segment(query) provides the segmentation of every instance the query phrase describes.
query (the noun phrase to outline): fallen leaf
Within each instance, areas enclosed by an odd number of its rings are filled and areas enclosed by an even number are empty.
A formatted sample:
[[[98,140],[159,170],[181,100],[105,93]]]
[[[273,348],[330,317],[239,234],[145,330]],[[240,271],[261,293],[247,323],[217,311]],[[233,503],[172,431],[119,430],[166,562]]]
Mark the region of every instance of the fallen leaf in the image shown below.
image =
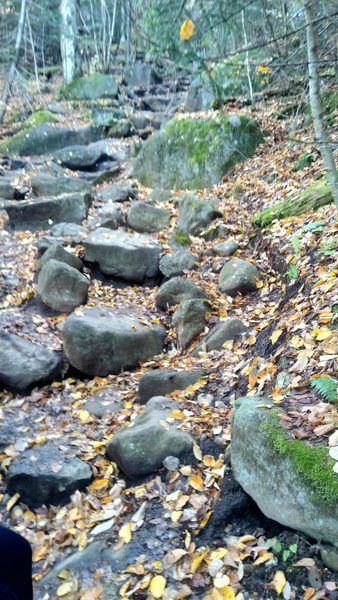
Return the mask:
[[[275,575],[271,584],[279,596],[281,594],[286,583],[285,574],[281,571],[276,571]]]
[[[119,537],[127,544],[131,541],[132,537],[131,527],[131,523],[130,522],[126,522],[121,528],[119,532]]]
[[[294,563],[293,566],[298,567],[312,567],[315,565],[315,561],[311,558],[303,558]]]
[[[274,344],[278,341],[278,340],[281,335],[282,335],[283,331],[282,329],[277,329],[271,334],[270,339],[273,345]]]
[[[166,585],[166,579],[161,575],[156,575],[156,576],[152,578],[150,584],[149,589],[154,598],[162,598]]]

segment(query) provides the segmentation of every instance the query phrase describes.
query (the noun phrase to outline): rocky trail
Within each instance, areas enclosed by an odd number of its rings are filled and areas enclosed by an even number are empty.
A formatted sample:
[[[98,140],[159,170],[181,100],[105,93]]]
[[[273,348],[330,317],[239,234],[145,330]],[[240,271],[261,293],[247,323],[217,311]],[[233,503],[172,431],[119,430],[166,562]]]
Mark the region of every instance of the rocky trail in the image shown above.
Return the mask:
[[[333,205],[325,201],[319,210],[276,220],[267,231],[252,226],[253,217],[276,202],[296,197],[322,174],[320,160],[302,170],[291,171],[302,147],[287,142],[291,125],[295,136],[311,140],[312,132],[303,115],[280,115],[294,100],[265,100],[250,108],[237,101],[217,112],[177,113],[186,92],[186,81],[159,84],[148,68],[126,86],[124,101],[90,99],[91,120],[88,126],[88,106],[79,109],[79,91],[69,90],[68,97],[47,109],[58,122],[35,123],[3,140],[0,185],[1,206],[0,383],[1,504],[3,523],[22,533],[32,543],[36,600],[67,599],[163,598],[170,599],[337,598],[337,459],[337,408],[310,383],[321,375],[335,380],[337,353],[337,223]]]

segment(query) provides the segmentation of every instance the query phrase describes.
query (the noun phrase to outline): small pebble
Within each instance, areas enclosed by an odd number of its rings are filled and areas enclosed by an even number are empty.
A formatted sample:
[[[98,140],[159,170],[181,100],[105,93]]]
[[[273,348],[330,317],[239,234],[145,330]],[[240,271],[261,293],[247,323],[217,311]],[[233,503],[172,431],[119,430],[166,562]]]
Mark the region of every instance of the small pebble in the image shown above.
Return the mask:
[[[179,466],[179,459],[176,457],[172,456],[168,456],[164,459],[163,464],[163,466],[169,471],[174,471],[178,470]]]

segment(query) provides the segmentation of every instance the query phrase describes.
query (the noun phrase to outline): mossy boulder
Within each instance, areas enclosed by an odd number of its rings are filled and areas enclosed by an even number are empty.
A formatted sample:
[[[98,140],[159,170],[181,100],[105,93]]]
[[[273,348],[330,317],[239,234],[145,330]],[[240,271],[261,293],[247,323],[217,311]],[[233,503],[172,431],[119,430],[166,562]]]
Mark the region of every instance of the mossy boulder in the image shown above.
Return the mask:
[[[188,194],[180,201],[179,208],[179,213],[177,221],[177,230],[192,235],[198,235],[208,228],[215,219],[222,216],[222,214],[213,203],[204,200],[193,194]]]
[[[299,157],[296,161],[292,169],[295,172],[297,172],[304,169],[309,166],[314,162],[315,162],[317,157],[314,153],[304,152]]]
[[[338,545],[338,474],[333,471],[335,462],[329,455],[328,447],[320,445],[310,446],[307,441],[292,439],[288,433],[280,424],[281,409],[275,407],[267,397],[244,397],[237,400],[235,404],[232,428],[231,460],[234,476],[243,488],[254,500],[265,515],[283,525],[300,531],[318,540]]]
[[[297,195],[276,204],[260,212],[254,217],[252,222],[255,227],[267,227],[275,220],[282,219],[291,216],[296,216],[303,213],[314,211],[328,204],[333,203],[333,198],[328,185],[321,182],[317,182],[304,190]]]
[[[57,123],[59,120],[57,116],[48,110],[41,110],[34,113],[23,122],[22,129],[30,128],[45,123]]]
[[[264,139],[257,122],[245,116],[229,115],[219,115],[213,118],[176,117],[171,120],[159,131],[155,133],[143,144],[135,162],[133,175],[144,185],[148,187],[161,187],[167,189],[198,189],[208,187],[218,183],[226,172],[235,164],[253,155],[256,148]]]
[[[78,78],[63,88],[61,94],[62,98],[69,100],[81,100],[112,99],[117,97],[118,93],[118,86],[114,78],[110,75],[99,73],[94,73],[88,76]]]

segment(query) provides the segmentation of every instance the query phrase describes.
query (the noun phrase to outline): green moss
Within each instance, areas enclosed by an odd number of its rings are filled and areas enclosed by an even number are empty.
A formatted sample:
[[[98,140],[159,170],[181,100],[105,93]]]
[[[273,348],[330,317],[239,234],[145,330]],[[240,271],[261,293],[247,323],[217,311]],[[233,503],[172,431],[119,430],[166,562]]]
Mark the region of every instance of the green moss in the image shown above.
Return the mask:
[[[115,98],[118,93],[118,87],[115,80],[111,75],[107,75],[100,73],[94,73],[88,76],[78,78],[63,88],[60,93],[60,98],[68,100],[93,100],[101,98]]]
[[[189,245],[190,243],[190,238],[188,234],[184,232],[177,230],[173,233],[172,237],[175,242],[183,246]]]
[[[326,184],[320,182],[311,186],[302,192],[297,196],[288,199],[262,211],[255,215],[252,221],[254,226],[263,228],[269,226],[275,219],[282,219],[291,216],[296,216],[303,213],[314,211],[321,207],[333,202],[333,198],[329,188]]]
[[[57,123],[58,119],[55,114],[47,110],[41,110],[34,113],[28,118],[24,122],[22,125],[22,129],[26,129],[34,127],[40,124],[47,123]]]
[[[329,455],[327,448],[319,445],[311,447],[300,440],[289,439],[285,431],[280,424],[279,419],[280,412],[276,409],[269,412],[269,421],[263,424],[262,426],[273,446],[273,450],[283,457],[289,459],[298,475],[310,493],[314,502],[326,505],[329,508],[337,506],[338,498],[338,476],[333,470],[335,462]]]
[[[299,157],[295,163],[292,169],[295,173],[296,172],[305,168],[312,164],[312,163],[316,161],[316,155],[312,153],[307,152],[303,152]]]

